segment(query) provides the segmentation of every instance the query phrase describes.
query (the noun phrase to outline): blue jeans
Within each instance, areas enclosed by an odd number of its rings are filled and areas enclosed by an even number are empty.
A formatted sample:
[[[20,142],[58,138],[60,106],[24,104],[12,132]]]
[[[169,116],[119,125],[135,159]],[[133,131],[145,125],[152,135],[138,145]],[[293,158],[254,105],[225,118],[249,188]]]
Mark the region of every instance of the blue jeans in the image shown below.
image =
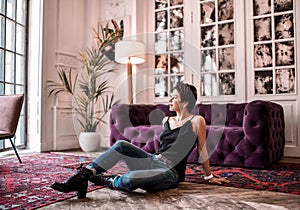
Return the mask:
[[[132,144],[126,141],[122,140],[118,140],[113,146],[103,153],[92,162],[89,166],[95,168],[97,173],[102,173],[108,170],[118,163],[121,160],[125,162],[129,170],[127,174],[121,176],[116,183],[117,189],[125,191],[131,191],[140,188],[149,192],[153,191],[157,191],[174,188],[178,186],[179,182],[179,178],[177,172],[173,169],[166,163],[156,158],[156,156],[152,154],[146,152]]]

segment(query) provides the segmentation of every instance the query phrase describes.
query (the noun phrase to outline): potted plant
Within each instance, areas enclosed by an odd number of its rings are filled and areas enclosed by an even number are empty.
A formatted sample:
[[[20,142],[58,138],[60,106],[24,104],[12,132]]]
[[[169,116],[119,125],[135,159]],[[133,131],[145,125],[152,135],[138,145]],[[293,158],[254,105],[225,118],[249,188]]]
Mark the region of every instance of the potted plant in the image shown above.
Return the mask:
[[[112,21],[114,29],[109,28],[108,22],[105,27],[101,26],[99,31],[92,29],[95,35],[96,45],[79,54],[80,59],[79,59],[82,64],[82,71],[73,78],[70,70],[66,67],[58,67],[57,71],[59,82],[48,80],[49,96],[64,92],[72,95],[73,101],[72,105],[73,113],[76,117],[77,121],[82,128],[82,131],[79,136],[79,142],[82,149],[87,152],[98,149],[100,142],[100,134],[96,132],[100,122],[106,122],[102,120],[116,102],[114,102],[114,94],[112,91],[106,76],[117,69],[112,68],[112,57],[109,57],[112,53],[115,42],[122,38],[123,34],[123,25],[121,21],[120,26],[113,20]]]

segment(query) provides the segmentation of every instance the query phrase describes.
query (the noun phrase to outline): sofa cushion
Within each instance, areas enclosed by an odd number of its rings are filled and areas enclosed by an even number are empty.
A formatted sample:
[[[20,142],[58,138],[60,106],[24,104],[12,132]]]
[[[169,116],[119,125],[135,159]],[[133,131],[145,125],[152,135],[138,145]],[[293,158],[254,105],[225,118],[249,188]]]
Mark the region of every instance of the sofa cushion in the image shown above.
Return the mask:
[[[159,146],[159,136],[162,130],[162,125],[154,125],[150,126],[141,126],[129,127],[124,129],[124,136],[126,136],[126,138],[131,140],[131,143],[141,148],[145,151],[150,153],[154,153],[158,150]]]

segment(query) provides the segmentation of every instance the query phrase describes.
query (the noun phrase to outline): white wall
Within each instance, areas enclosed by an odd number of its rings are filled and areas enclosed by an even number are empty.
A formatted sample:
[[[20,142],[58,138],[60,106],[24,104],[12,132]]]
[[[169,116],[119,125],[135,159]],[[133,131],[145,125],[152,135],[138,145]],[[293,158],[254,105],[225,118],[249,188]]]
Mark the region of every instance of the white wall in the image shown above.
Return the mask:
[[[81,65],[76,59],[79,52],[92,45],[93,41],[92,39],[93,35],[92,28],[97,26],[99,22],[106,22],[112,19],[116,19],[126,17],[130,22],[134,6],[135,0],[114,1],[102,0],[32,0],[30,3],[30,19],[29,23],[30,27],[29,62],[29,85],[28,92],[29,110],[28,114],[29,120],[28,132],[29,148],[33,150],[39,151],[62,150],[66,149],[79,148],[77,137],[79,130],[73,126],[72,110],[68,107],[71,102],[71,97],[64,95],[57,97],[48,97],[47,80],[57,80],[56,69],[58,65],[63,65],[71,67],[73,73],[80,71]],[[123,80],[122,86],[118,85],[117,98],[122,100],[123,102],[127,101],[126,93],[127,87],[125,66],[121,65],[116,65],[119,70],[118,74],[112,76],[112,81],[116,82],[113,86]],[[101,125],[105,141],[101,143],[104,146],[108,146],[109,129],[107,125]],[[131,25],[131,21],[128,28],[132,31]]]

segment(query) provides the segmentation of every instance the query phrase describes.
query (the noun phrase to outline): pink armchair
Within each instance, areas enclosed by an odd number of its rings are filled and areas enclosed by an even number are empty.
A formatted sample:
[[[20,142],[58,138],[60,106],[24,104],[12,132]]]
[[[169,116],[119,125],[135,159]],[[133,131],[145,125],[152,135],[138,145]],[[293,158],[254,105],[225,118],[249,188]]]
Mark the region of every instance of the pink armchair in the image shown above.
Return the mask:
[[[15,135],[23,103],[24,98],[24,94],[20,94],[18,95],[1,95],[0,98],[0,140],[10,139],[11,144],[20,163],[22,163],[12,139]]]

